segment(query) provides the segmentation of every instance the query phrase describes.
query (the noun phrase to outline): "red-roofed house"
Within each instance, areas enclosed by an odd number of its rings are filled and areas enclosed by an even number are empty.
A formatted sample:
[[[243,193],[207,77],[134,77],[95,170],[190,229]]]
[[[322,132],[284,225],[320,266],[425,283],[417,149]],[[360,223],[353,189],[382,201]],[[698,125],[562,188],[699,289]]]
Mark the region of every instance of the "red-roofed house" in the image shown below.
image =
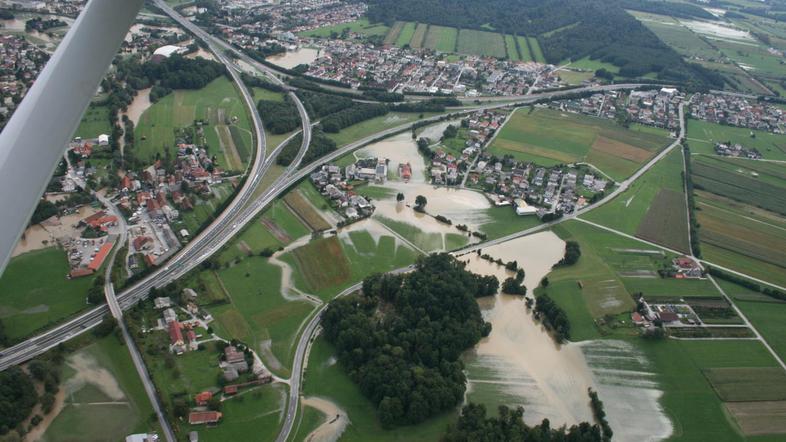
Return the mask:
[[[189,424],[194,425],[215,423],[219,421],[222,417],[222,413],[215,411],[194,411],[189,414]]]
[[[151,238],[147,236],[139,236],[135,238],[134,237],[133,244],[134,250],[138,251],[145,250],[148,248],[148,244],[152,244],[152,238]]]
[[[93,269],[82,267],[78,268],[71,270],[68,277],[72,279],[81,277],[88,276],[94,273]]]
[[[113,246],[113,243],[107,242],[102,246],[96,254],[88,265],[88,268],[96,272],[101,266],[111,250]]]
[[[195,397],[195,401],[198,407],[199,406],[206,406],[213,396],[212,392],[208,391],[204,391],[200,393],[198,393]]]
[[[169,323],[169,333],[172,346],[180,346],[184,345],[184,343],[181,328],[181,324],[176,320]]]

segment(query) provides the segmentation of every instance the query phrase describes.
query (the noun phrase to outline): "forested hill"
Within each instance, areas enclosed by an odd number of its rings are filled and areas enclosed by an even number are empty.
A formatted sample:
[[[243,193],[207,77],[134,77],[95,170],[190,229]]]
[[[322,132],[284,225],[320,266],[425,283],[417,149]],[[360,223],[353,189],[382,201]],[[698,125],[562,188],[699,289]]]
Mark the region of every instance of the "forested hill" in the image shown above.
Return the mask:
[[[368,16],[371,21],[390,24],[396,20],[413,21],[469,29],[493,29],[499,32],[537,37],[548,62],[555,64],[568,59],[577,60],[587,56],[620,66],[620,76],[638,77],[654,71],[663,80],[693,83],[697,86],[723,87],[723,79],[697,65],[685,63],[677,53],[662,42],[648,29],[625,10],[632,9],[660,12],[661,3],[640,0],[385,0],[369,0]],[[686,5],[678,10],[681,16],[705,17],[706,11],[692,5]]]

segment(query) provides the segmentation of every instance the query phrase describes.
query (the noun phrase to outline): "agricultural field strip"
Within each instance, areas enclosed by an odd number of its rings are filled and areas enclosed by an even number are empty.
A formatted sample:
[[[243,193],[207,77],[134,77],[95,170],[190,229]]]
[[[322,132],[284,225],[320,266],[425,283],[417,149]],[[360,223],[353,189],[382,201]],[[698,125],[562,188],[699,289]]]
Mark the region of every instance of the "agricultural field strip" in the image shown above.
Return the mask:
[[[745,325],[756,335],[756,339],[762,342],[781,367],[786,371],[786,364],[779,356],[733,301],[717,283],[713,277],[708,277],[718,291],[732,307],[737,315],[742,319]],[[663,250],[680,255],[683,253],[642,239],[596,223],[577,217],[576,220],[589,224],[593,226],[627,238],[632,239]],[[743,276],[750,279],[786,290],[785,288],[741,274],[735,272],[739,276]],[[724,270],[734,272],[722,267],[703,260],[698,260],[699,262],[711,265]],[[707,338],[710,339],[723,339],[721,338]]]
[[[746,220],[762,224],[769,227],[777,229],[786,231],[786,227],[775,225],[762,220],[738,213],[728,209],[703,201],[698,201],[697,204],[701,206],[705,206],[710,207],[716,210],[722,211],[734,216],[740,217]]]

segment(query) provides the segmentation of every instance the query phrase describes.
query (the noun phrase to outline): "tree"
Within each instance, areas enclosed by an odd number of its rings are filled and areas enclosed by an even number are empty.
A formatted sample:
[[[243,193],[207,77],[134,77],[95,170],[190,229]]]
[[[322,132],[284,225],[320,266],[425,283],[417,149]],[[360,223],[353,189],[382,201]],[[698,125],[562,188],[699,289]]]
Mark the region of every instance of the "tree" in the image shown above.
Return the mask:
[[[549,281],[548,277],[544,276],[541,280],[540,285],[545,288],[548,287],[549,283]]]
[[[397,195],[397,202],[401,202],[404,201],[405,197],[403,193],[399,192]]]
[[[418,195],[415,200],[415,210],[421,211],[421,212],[425,210],[425,207],[427,203],[427,201],[426,197],[422,195]]]
[[[463,400],[466,384],[461,354],[490,332],[490,325],[484,322],[475,298],[497,289],[497,278],[473,274],[465,269],[466,264],[447,254],[436,254],[419,259],[414,271],[404,275],[372,275],[364,280],[362,294],[333,300],[323,315],[322,323],[325,338],[334,345],[341,365],[377,410],[380,421],[387,427],[417,423],[454,407]],[[379,321],[377,311],[385,310],[385,321]]]
[[[30,415],[33,407],[37,401],[37,395],[32,381],[28,375],[18,367],[14,366],[0,372],[0,434],[4,434],[16,426]]]

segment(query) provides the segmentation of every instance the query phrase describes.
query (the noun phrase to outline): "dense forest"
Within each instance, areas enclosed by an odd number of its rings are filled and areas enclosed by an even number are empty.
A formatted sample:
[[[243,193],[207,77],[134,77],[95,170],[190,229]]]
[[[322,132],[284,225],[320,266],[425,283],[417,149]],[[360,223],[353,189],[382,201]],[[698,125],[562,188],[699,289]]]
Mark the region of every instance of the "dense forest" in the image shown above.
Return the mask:
[[[11,367],[6,370],[0,372],[0,435],[4,435],[14,428],[25,419],[27,418],[37,401],[37,395],[32,381],[28,375],[18,367]]]
[[[259,100],[257,107],[267,130],[274,134],[284,134],[300,128],[301,122],[297,107],[287,95],[282,102],[269,100]]]
[[[653,33],[627,12],[624,8],[659,11],[666,5],[638,0],[557,0],[546,2],[538,0],[489,0],[481,4],[472,0],[370,0],[368,15],[371,21],[391,24],[396,20],[416,21],[467,29],[492,29],[504,33],[537,37],[548,63],[556,64],[570,59],[575,60],[588,57],[620,66],[620,75],[627,77],[638,77],[654,71],[659,79],[682,82],[696,88],[723,87],[722,77],[700,66],[684,62],[680,55],[666,45]],[[688,16],[701,16],[700,8],[685,5],[678,8],[678,14]]]
[[[296,93],[301,100],[308,114],[313,118],[321,118],[341,111],[353,107],[354,103],[350,98],[334,95],[304,90],[298,90]]]
[[[369,119],[387,114],[389,110],[387,106],[379,104],[375,104],[359,103],[359,104],[332,114],[327,116],[320,121],[320,125],[326,133],[337,133],[342,129]]]
[[[524,409],[520,407],[512,411],[506,406],[500,406],[498,410],[498,417],[487,417],[486,406],[470,403],[463,407],[461,415],[455,425],[451,425],[441,440],[445,442],[468,442],[472,441],[497,442],[522,442],[526,441],[537,442],[555,441],[576,442],[599,442],[603,440],[599,426],[585,422],[569,427],[552,428],[548,419],[544,419],[540,425],[529,427],[523,420]]]
[[[325,338],[335,347],[340,364],[376,408],[381,422],[387,428],[399,425],[414,424],[454,407],[463,400],[466,382],[460,355],[490,333],[490,325],[483,320],[475,298],[495,293],[498,287],[496,278],[485,278],[467,271],[464,264],[447,254],[436,254],[419,259],[414,271],[405,275],[374,275],[364,280],[362,295],[333,300],[322,317]]]
[[[318,127],[312,131],[311,141],[302,161],[301,165],[308,164],[336,150],[336,143],[325,135]],[[302,142],[302,134],[296,134],[284,147],[276,159],[278,165],[285,166],[289,166],[296,157],[300,149]]]

